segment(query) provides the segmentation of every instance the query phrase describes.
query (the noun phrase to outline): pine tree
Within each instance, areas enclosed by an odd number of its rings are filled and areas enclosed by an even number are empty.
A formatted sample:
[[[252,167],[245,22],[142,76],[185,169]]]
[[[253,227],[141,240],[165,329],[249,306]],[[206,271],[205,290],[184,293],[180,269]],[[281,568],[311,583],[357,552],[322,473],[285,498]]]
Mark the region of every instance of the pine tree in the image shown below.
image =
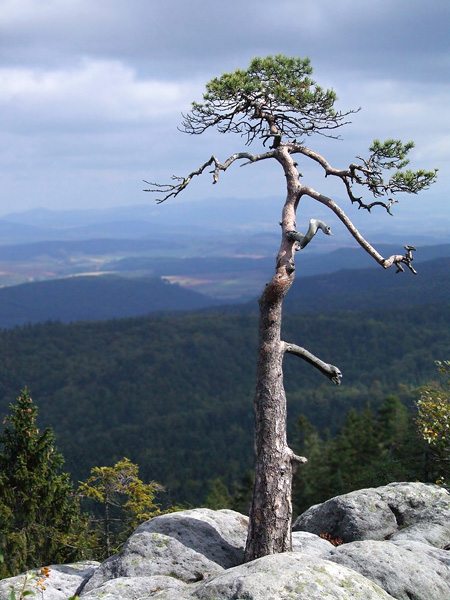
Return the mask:
[[[233,496],[232,509],[245,515],[248,515],[250,510],[254,480],[254,476],[253,471],[247,469],[239,481],[234,484],[233,489]]]
[[[390,395],[385,398],[384,404],[378,409],[378,418],[377,423],[379,444],[381,452],[376,466],[379,477],[382,477],[382,483],[393,481],[407,481],[417,479],[425,482],[429,479],[426,469],[426,446],[417,433],[414,420],[398,397],[394,395]]]
[[[384,257],[363,237],[339,204],[304,181],[298,167],[310,161],[320,166],[328,180],[339,181],[350,203],[370,212],[375,206],[384,208],[390,214],[398,193],[416,193],[429,187],[436,180],[436,171],[403,169],[410,163],[407,156],[414,146],[413,142],[403,143],[399,140],[373,141],[366,159],[360,155],[345,169],[334,167],[316,150],[305,145],[306,139],[315,134],[331,138],[339,137],[337,130],[348,122],[347,118],[354,110],[343,112],[335,109],[336,95],[332,89],[325,90],[312,79],[313,70],[309,59],[276,55],[252,60],[247,70],[238,69],[207,82],[202,102],[193,102],[191,109],[184,117],[181,130],[192,135],[200,135],[214,127],[221,133],[234,133],[244,138],[247,145],[259,142],[259,153],[236,152],[221,162],[214,154],[199,167],[185,176],[173,176],[170,184],[148,182],[150,186],[146,191],[159,194],[158,203],[178,196],[197,177],[208,171],[212,173],[214,185],[219,181],[219,176],[234,164],[255,164],[264,161],[277,162],[281,169],[285,188],[281,213],[280,247],[276,262],[276,271],[259,298],[259,327],[257,373],[255,391],[255,478],[245,556],[247,561],[292,549],[291,523],[292,517],[292,476],[295,463],[305,464],[306,458],[294,454],[287,441],[287,403],[283,380],[283,361],[285,354],[292,354],[311,364],[334,383],[339,385],[342,374],[339,368],[326,362],[302,347],[282,338],[282,304],[294,281],[296,265],[295,253],[306,248],[319,230],[331,236],[331,228],[322,219],[311,218],[305,234],[297,229],[297,216],[300,220],[306,197],[328,208],[340,221],[361,247],[384,269],[394,266],[401,271],[406,267],[416,273],[412,265],[414,246],[405,245],[406,254]],[[373,200],[363,200],[365,191],[373,195]]]
[[[347,493],[359,488],[385,485],[394,481],[419,480],[428,481],[425,460],[424,445],[415,431],[413,419],[397,397],[392,395],[387,397],[375,416],[369,404],[361,413],[351,408],[336,437],[332,438],[326,435],[320,435],[303,415],[296,423],[298,450],[308,455],[309,461],[295,474],[293,499],[296,511],[300,513],[314,504],[322,502],[336,495]]]
[[[327,431],[323,437],[304,415],[301,415],[295,424],[296,434],[296,444],[295,448],[308,455],[308,462],[294,472],[293,502],[297,513],[301,513],[312,505],[322,502],[339,493],[341,486],[341,474],[339,466],[336,462],[336,457],[334,440],[328,438]]]
[[[107,557],[116,552],[134,530],[142,523],[161,513],[159,506],[154,502],[156,493],[163,490],[162,486],[155,482],[143,483],[139,476],[139,466],[124,458],[112,467],[94,467],[91,471],[91,476],[87,481],[80,484],[79,491],[81,495],[103,504],[103,515],[97,522],[102,528],[95,534],[100,551],[96,558]]]
[[[231,509],[233,504],[233,499],[227,487],[223,482],[220,477],[218,477],[211,481],[208,493],[205,499],[205,507],[209,508],[213,510],[227,509]]]
[[[50,427],[40,432],[36,425],[38,409],[25,388],[15,405],[10,405],[12,414],[3,421],[5,428],[0,440],[0,551],[5,561],[0,566],[0,577],[7,577],[31,568],[48,564],[68,562],[77,559],[83,552],[79,545],[80,539],[84,539],[87,522],[81,513],[78,502],[74,496],[69,474],[60,472],[64,461],[63,456],[56,451],[54,433]]]
[[[349,413],[336,439],[336,451],[339,457],[339,464],[343,474],[343,486],[339,493],[345,493],[359,487],[365,487],[373,481],[372,465],[374,460],[379,456],[379,449],[376,432],[376,422],[371,408],[368,404],[363,411],[359,412],[352,408]]]

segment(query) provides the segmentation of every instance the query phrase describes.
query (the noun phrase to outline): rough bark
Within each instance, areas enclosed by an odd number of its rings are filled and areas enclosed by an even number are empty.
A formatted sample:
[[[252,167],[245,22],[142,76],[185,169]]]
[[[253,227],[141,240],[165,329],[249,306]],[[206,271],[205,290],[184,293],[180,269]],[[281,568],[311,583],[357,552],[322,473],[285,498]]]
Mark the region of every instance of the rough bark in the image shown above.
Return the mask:
[[[263,292],[259,301],[260,312],[257,380],[254,404],[255,412],[255,478],[246,551],[246,561],[270,554],[292,550],[291,526],[292,514],[291,494],[292,480],[292,462],[297,458],[287,444],[286,429],[286,397],[283,384],[282,362],[285,350],[281,337],[282,302],[293,282],[295,267],[294,263],[295,243],[286,233],[295,229],[295,213],[299,198],[298,172],[295,163],[286,149],[280,146],[275,155],[285,171],[288,192],[283,211],[281,247],[277,258],[276,273]]]

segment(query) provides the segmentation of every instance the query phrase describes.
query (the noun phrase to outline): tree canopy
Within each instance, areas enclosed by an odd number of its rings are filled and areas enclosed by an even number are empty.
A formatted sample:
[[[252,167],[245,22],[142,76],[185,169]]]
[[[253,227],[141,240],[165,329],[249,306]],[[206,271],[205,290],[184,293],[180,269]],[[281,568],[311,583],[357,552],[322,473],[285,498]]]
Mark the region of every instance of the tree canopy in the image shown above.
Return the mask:
[[[351,111],[344,113],[334,110],[334,104],[337,98],[334,90],[324,90],[310,76],[313,72],[309,58],[299,58],[277,55],[264,58],[253,58],[247,70],[238,69],[231,73],[227,73],[206,83],[206,92],[203,96],[203,103],[193,102],[191,112],[184,116],[181,130],[193,134],[200,134],[210,127],[216,127],[220,133],[237,133],[245,137],[248,146],[258,137],[264,141],[272,137],[274,145],[278,145],[282,138],[301,138],[316,133],[328,135],[343,124],[345,118]]]

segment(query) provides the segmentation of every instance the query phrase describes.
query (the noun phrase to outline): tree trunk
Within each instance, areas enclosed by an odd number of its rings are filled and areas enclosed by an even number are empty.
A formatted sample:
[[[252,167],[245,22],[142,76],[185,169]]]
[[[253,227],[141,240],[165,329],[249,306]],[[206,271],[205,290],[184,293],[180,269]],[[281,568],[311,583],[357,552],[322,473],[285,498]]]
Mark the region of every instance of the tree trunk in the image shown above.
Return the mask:
[[[278,159],[284,168],[287,181],[288,193],[283,212],[283,232],[280,250],[277,259],[276,274],[267,285],[259,301],[260,310],[257,379],[255,398],[255,478],[246,550],[246,560],[249,561],[265,555],[290,551],[292,547],[291,525],[292,517],[292,505],[291,501],[293,453],[287,445],[286,428],[286,397],[283,385],[282,363],[284,354],[284,349],[281,339],[282,301],[292,284],[294,277],[294,244],[285,233],[295,229],[295,212],[299,198],[298,172],[291,156],[280,147]]]
[[[109,503],[108,498],[106,498],[105,507],[105,520],[104,524],[105,534],[105,544],[106,556],[109,557],[112,555],[111,549],[110,530],[110,520]]]

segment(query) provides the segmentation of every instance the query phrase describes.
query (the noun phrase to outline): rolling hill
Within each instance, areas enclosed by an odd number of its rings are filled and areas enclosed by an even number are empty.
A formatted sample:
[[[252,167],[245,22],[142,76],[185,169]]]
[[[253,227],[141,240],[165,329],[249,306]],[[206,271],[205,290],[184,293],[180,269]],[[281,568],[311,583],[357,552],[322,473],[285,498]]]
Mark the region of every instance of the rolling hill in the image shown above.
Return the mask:
[[[394,269],[387,270],[379,269],[344,270],[332,274],[312,276],[296,280],[285,300],[284,305],[285,310],[290,312],[352,310],[360,310],[372,308],[383,308],[390,309],[429,303],[431,299],[436,302],[446,302],[450,297],[450,258],[440,258],[415,265],[419,274],[415,276],[407,270],[403,273],[396,274]]]
[[[178,310],[190,310],[219,305],[219,301],[160,279],[152,278],[129,279],[115,276],[81,276],[19,285],[0,289],[0,327],[6,328],[18,325],[31,324],[50,320],[64,322],[101,320],[144,315],[152,312]]]
[[[156,277],[120,277],[112,275],[70,277],[0,288],[0,327],[9,327],[53,320],[67,322],[133,317],[163,311],[211,310],[215,312],[246,313],[257,311],[256,297],[250,302],[225,306],[224,302]],[[325,312],[382,308],[391,309],[426,304],[432,299],[436,302],[446,302],[450,296],[450,258],[443,258],[421,263],[417,277],[408,272],[396,275],[393,269],[387,271],[370,269],[344,270],[329,274],[297,278],[284,302],[284,312],[291,313],[314,311]],[[236,259],[229,263],[210,258],[199,265],[196,261],[186,261],[178,272],[181,280],[196,276],[207,280],[211,269],[226,279],[233,267],[236,275],[240,268],[247,269],[241,272],[241,277],[255,275],[243,261]],[[173,272],[162,260],[160,267],[161,271]]]

